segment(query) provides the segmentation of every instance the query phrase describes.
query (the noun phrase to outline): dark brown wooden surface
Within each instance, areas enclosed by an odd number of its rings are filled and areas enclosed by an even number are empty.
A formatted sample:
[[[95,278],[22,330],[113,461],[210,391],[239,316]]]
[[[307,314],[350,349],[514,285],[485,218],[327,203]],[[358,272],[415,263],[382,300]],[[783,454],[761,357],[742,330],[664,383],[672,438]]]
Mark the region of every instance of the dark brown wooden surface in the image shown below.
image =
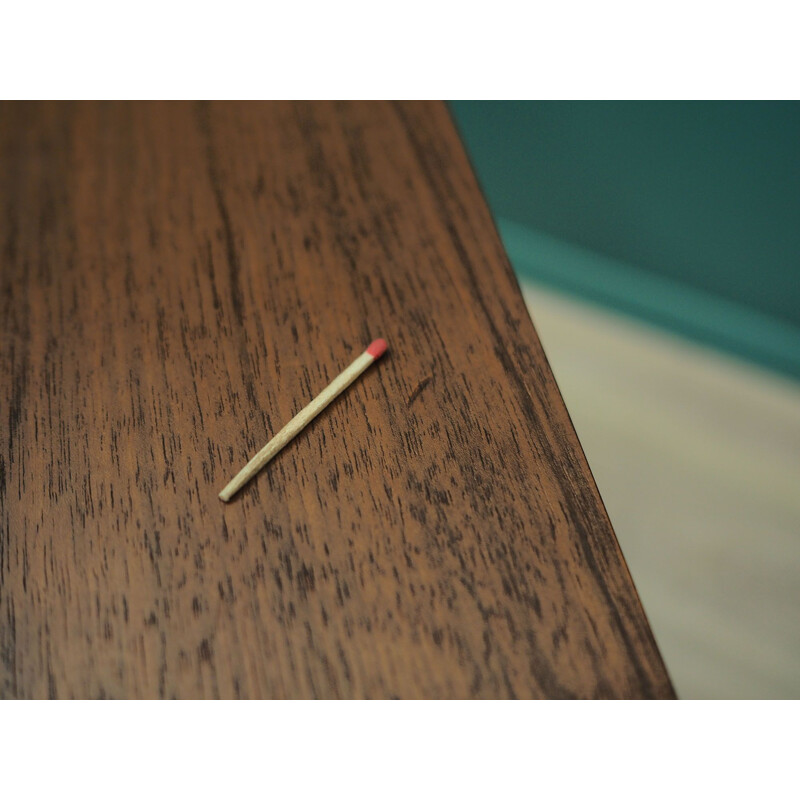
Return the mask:
[[[620,550],[483,198],[445,107],[440,104],[13,104],[0,107],[0,410],[0,697],[670,697],[672,690]],[[226,507],[216,495],[248,458],[373,338],[386,337],[391,350]]]

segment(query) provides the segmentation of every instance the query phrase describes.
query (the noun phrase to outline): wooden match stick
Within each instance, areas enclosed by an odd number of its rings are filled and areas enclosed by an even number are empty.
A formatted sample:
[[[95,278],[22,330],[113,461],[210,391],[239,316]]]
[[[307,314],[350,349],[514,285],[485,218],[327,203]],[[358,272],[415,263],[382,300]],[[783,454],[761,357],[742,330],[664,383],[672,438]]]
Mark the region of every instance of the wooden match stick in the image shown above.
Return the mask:
[[[325,389],[294,417],[260,450],[219,494],[220,499],[227,502],[284,447],[339,395],[363,373],[372,363],[383,355],[387,348],[387,343],[382,339],[377,339],[348,367],[333,380]]]

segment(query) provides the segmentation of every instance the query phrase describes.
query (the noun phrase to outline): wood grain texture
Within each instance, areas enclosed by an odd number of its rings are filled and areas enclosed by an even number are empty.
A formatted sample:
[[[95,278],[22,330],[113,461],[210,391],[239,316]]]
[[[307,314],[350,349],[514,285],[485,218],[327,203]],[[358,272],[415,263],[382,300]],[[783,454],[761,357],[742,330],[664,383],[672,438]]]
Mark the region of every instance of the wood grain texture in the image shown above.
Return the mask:
[[[471,168],[443,104],[6,104],[0,108],[0,331],[0,505],[0,694],[4,697],[670,697],[670,684],[612,529]],[[318,418],[226,507],[216,495],[247,459],[378,335],[388,339],[391,351]]]

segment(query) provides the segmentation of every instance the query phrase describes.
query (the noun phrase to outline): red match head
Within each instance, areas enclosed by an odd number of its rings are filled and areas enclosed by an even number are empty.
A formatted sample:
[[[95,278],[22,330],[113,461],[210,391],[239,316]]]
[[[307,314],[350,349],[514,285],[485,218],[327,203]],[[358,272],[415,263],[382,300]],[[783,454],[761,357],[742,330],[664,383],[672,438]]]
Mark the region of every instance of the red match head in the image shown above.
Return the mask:
[[[384,354],[387,349],[387,342],[383,339],[376,339],[370,344],[366,350],[374,359],[378,359]]]

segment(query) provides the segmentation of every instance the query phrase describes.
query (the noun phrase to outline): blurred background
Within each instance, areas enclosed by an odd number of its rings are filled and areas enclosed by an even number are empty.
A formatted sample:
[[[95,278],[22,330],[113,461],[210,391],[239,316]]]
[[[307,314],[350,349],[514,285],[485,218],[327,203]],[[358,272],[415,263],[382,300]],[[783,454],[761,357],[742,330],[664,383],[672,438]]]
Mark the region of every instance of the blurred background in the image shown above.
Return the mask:
[[[460,101],[449,104],[490,205],[679,695],[685,698],[800,698],[800,102],[484,102]]]

